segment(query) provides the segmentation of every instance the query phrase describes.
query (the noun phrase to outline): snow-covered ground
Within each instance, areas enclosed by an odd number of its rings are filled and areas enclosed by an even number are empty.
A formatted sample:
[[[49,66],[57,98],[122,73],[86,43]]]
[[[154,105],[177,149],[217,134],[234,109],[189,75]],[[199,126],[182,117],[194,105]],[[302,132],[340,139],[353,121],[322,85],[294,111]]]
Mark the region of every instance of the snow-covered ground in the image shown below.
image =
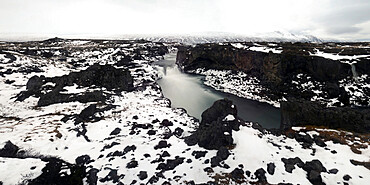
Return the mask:
[[[227,165],[213,167],[209,170],[211,158],[217,155],[217,150],[207,150],[198,146],[188,146],[184,141],[184,137],[189,136],[197,127],[199,123],[182,109],[171,108],[169,100],[165,98],[155,81],[159,76],[157,71],[151,66],[152,62],[161,59],[161,56],[151,56],[143,54],[141,59],[134,60],[130,69],[136,89],[130,92],[123,91],[119,93],[102,89],[106,93],[111,95],[105,104],[94,102],[83,103],[77,102],[59,103],[41,107],[36,106],[39,98],[30,97],[23,101],[15,101],[15,96],[26,89],[27,81],[34,75],[50,77],[65,75],[71,72],[83,70],[95,63],[106,64],[115,63],[122,58],[114,53],[132,54],[134,49],[157,46],[152,43],[134,43],[120,47],[97,47],[92,43],[84,41],[78,42],[72,41],[72,45],[76,47],[64,63],[53,58],[49,59],[29,56],[18,53],[14,62],[8,63],[9,59],[0,53],[0,61],[1,73],[11,68],[13,73],[0,76],[0,152],[8,140],[25,152],[30,157],[20,158],[0,157],[0,181],[5,185],[19,184],[39,176],[47,163],[38,156],[50,156],[57,157],[73,165],[79,156],[88,155],[90,159],[86,171],[97,169],[97,184],[133,184],[147,183],[160,184],[167,182],[172,184],[205,183],[211,181],[220,183],[225,181],[229,184],[252,184],[258,180],[254,172],[261,168],[268,172],[267,164],[271,163],[275,164],[274,173],[266,173],[267,182],[273,184],[282,183],[309,184],[306,171],[296,165],[291,173],[287,172],[282,159],[298,157],[304,162],[319,159],[327,171],[321,173],[322,180],[327,184],[367,184],[370,180],[370,170],[362,166],[355,166],[349,160],[369,162],[370,156],[369,141],[351,133],[321,129],[295,128],[291,131],[297,134],[311,137],[333,133],[345,136],[344,142],[334,143],[330,139],[324,142],[327,146],[319,146],[314,143],[309,148],[303,148],[303,143],[282,135],[278,136],[268,132],[254,129],[252,123],[241,126],[239,131],[233,131],[232,136],[236,147],[230,149],[231,155],[222,163]],[[261,89],[258,80],[241,73],[233,74],[229,71],[206,71],[200,70],[195,72],[206,75],[205,83],[219,90],[236,94],[240,96],[263,101],[257,94]],[[99,109],[112,104],[112,108],[93,114],[101,119],[78,123],[73,118],[62,122],[64,117],[77,115],[94,103]],[[63,93],[79,94],[94,89],[75,85],[65,87]],[[37,66],[42,72],[17,72],[19,66]],[[243,177],[240,182],[229,174],[236,169],[243,169]],[[72,65],[72,61],[82,60],[87,60],[77,67]],[[350,147],[359,143],[362,147],[355,153]],[[233,121],[239,118],[229,115],[224,118],[225,121]],[[196,151],[206,152],[203,157],[195,156]],[[86,129],[85,138],[77,134]],[[343,180],[344,175],[350,175],[350,181]],[[337,173],[328,172],[335,168]],[[85,48],[90,44],[95,46],[91,48]],[[89,184],[86,177],[83,184]],[[45,85],[54,86],[53,82]],[[78,48],[80,44],[84,49]]]
[[[261,96],[260,92],[263,90],[267,90],[261,85],[260,86],[260,81],[256,78],[248,75],[240,71],[236,73],[230,70],[215,70],[211,69],[207,70],[203,69],[199,69],[192,71],[187,71],[190,73],[199,74],[205,76],[204,80],[204,84],[213,88],[220,91],[228,93],[233,94],[240,97],[259,101],[260,102],[265,102],[277,107],[281,106],[280,105],[279,101],[272,100],[265,96]]]
[[[241,43],[232,43],[231,45],[236,48],[240,49],[244,49],[252,51],[257,51],[267,53],[271,52],[274,53],[280,53],[282,52],[282,48],[276,48],[274,44],[270,44],[267,46],[263,46],[259,44],[255,43],[254,42],[253,46],[246,46]],[[222,43],[221,44],[222,46]]]
[[[355,63],[357,59],[362,58],[369,58],[370,56],[370,55],[351,55],[353,56],[345,55],[340,55],[340,52],[335,54],[331,53],[326,53],[317,49],[314,49],[315,53],[310,53],[310,55],[315,56],[319,56],[324,58],[328,58],[329,59],[342,61],[344,63],[349,63],[353,62]]]

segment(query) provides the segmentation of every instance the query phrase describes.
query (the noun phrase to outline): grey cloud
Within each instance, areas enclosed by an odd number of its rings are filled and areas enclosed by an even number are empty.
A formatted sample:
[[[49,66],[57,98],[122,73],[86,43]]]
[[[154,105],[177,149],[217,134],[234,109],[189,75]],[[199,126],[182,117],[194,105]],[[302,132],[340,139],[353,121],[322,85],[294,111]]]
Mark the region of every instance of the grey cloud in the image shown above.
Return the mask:
[[[351,1],[343,0],[332,1],[324,12],[320,12],[314,16],[313,20],[321,26],[326,31],[331,34],[347,34],[361,32],[362,28],[355,26],[365,22],[370,21],[370,1],[355,0]]]
[[[270,27],[266,26],[266,32],[284,29],[293,33],[312,34],[319,37],[346,38],[360,39],[369,37],[370,24],[370,0],[327,0],[323,1],[317,0],[307,4],[297,1],[297,9],[292,9],[280,2],[275,5],[280,12],[283,18],[269,21],[263,18],[277,16],[275,11],[263,11],[252,15],[237,8],[245,5],[244,0],[62,0],[0,0],[0,35],[6,33],[31,33],[40,34],[44,33],[79,34],[92,33],[103,34],[140,33],[174,33],[211,32],[243,32],[264,30],[263,25],[274,25]],[[260,4],[250,1],[248,8],[258,10]],[[267,10],[270,3],[265,3]],[[254,22],[252,25],[248,20]],[[295,18],[295,14],[300,15]]]
[[[342,26],[343,27],[340,26],[336,27],[330,27],[326,28],[327,32],[329,32],[331,34],[341,34],[356,33],[360,32],[362,29],[358,27],[354,27]]]

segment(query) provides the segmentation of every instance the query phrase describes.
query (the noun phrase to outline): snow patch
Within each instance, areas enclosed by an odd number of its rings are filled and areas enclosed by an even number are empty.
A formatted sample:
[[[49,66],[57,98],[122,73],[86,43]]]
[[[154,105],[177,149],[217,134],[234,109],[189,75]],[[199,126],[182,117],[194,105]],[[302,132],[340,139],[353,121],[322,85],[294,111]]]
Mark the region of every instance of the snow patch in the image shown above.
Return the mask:
[[[39,159],[34,159],[30,158],[24,159],[8,158],[4,158],[0,157],[0,169],[2,169],[0,175],[0,181],[1,181],[6,185],[15,185],[20,184],[25,181],[29,179],[33,179],[41,175],[42,171],[41,171],[43,167],[45,167],[46,162],[44,162]]]
[[[232,115],[230,114],[226,116],[223,120],[224,121],[234,121],[235,119],[236,118]]]

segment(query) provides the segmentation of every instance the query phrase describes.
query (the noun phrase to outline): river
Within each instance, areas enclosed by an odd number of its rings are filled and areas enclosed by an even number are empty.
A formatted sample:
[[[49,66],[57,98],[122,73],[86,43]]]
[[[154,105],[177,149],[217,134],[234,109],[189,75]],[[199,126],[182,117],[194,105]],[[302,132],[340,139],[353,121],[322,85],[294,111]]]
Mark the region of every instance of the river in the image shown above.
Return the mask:
[[[238,116],[247,121],[257,122],[265,128],[279,128],[280,124],[280,110],[269,104],[238,97],[234,95],[217,91],[203,84],[204,76],[198,75],[188,74],[181,72],[175,63],[176,61],[176,53],[166,54],[164,60],[153,63],[162,75],[162,78],[157,81],[161,87],[165,97],[171,99],[171,106],[177,108],[184,108],[188,114],[200,120],[202,112],[208,108],[217,100],[225,98],[233,101],[237,108],[238,112]]]

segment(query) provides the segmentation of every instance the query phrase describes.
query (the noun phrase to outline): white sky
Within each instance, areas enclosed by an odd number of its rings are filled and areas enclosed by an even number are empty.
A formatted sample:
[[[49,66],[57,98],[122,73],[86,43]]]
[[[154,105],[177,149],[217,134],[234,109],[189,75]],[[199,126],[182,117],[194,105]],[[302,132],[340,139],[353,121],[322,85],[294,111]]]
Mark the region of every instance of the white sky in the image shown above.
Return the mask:
[[[137,0],[0,0],[0,36],[9,34],[22,35],[33,34],[66,35],[70,34],[81,35],[112,35],[135,34],[176,34],[208,32],[225,32],[245,34],[276,31],[287,31],[302,34],[311,34],[323,38],[365,40],[370,40],[370,0],[257,0]]]

